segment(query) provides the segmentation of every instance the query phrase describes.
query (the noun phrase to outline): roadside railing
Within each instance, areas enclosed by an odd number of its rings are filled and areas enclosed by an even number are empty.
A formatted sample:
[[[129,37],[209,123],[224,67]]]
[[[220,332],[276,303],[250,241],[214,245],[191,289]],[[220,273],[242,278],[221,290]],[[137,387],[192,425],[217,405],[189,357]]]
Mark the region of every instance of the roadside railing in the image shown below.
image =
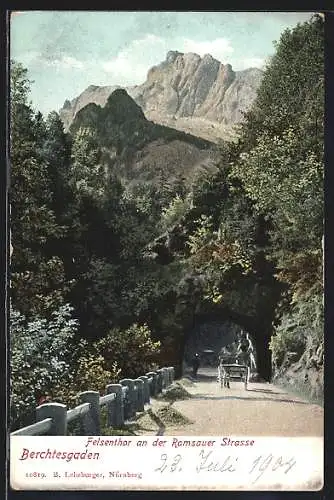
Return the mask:
[[[174,380],[174,367],[165,367],[145,374],[135,379],[124,378],[117,384],[109,384],[106,388],[106,394],[102,396],[96,391],[86,391],[78,394],[80,404],[76,407],[68,410],[65,404],[55,402],[42,404],[36,408],[36,423],[12,432],[10,436],[61,435],[66,436],[68,432],[68,424],[79,421],[80,427],[80,435],[101,435],[101,408],[106,406],[107,422],[107,427],[120,428],[128,421],[132,419],[137,413],[145,411],[145,404],[150,404],[151,400],[170,386]]]

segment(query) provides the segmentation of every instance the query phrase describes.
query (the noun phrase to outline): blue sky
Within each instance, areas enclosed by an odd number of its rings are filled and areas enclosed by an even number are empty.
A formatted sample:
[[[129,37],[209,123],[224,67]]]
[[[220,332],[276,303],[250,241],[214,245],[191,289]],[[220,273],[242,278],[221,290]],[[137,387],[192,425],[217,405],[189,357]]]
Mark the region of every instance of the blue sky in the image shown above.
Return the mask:
[[[10,57],[20,62],[29,70],[29,78],[34,81],[31,87],[31,98],[34,107],[45,114],[53,110],[59,110],[66,99],[72,99],[90,85],[131,85],[143,83],[149,68],[165,59],[168,50],[177,50],[181,52],[209,53],[224,64],[229,62],[236,71],[251,67],[262,67],[274,51],[273,41],[278,40],[284,30],[310,18],[312,14],[307,12],[166,12],[41,11],[21,11],[11,16],[11,36]]]

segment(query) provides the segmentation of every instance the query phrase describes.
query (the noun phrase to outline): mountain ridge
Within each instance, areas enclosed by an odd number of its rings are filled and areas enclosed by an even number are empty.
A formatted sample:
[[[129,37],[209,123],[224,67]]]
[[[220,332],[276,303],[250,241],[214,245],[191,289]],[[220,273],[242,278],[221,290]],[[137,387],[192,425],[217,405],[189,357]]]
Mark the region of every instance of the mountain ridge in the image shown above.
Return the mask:
[[[142,109],[148,120],[199,136],[210,141],[217,142],[221,139],[230,140],[235,134],[234,127],[242,121],[242,114],[248,110],[256,96],[257,89],[260,84],[263,72],[256,68],[250,68],[240,71],[234,71],[230,64],[223,64],[209,54],[202,57],[194,53],[184,53],[176,51],[169,51],[164,61],[148,70],[146,81],[139,85],[125,87],[120,85],[108,86],[101,86],[91,85],[78,96],[70,101],[66,100],[59,113],[67,130],[78,111],[91,101],[104,107],[110,94],[116,89],[124,88],[127,92]]]
[[[105,172],[122,180],[125,184],[136,183],[163,184],[167,182],[175,182],[185,177],[189,182],[201,172],[211,170],[217,154],[217,147],[212,143],[204,139],[148,120],[140,106],[130,97],[125,89],[120,88],[113,91],[108,98],[104,106],[91,102],[77,112],[70,126],[69,131],[74,138],[84,135],[92,138],[96,148],[101,152],[100,161],[104,166]]]

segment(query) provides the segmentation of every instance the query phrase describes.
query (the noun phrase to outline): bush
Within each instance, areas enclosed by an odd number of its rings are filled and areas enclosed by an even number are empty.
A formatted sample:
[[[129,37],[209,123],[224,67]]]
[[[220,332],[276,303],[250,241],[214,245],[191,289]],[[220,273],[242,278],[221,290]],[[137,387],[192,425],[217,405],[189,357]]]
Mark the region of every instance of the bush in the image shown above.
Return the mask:
[[[26,321],[25,317],[17,311],[12,309],[10,313],[10,352],[11,356],[10,365],[10,380],[11,390],[10,411],[11,425],[20,426],[28,424],[27,417],[35,410],[39,397],[46,393],[52,394],[57,386],[65,386],[71,382],[70,366],[71,342],[77,330],[77,321],[71,318],[71,308],[68,304],[61,307],[53,313],[50,320],[36,318],[32,321]]]
[[[151,338],[151,333],[147,325],[141,325],[134,324],[126,330],[112,329],[108,336],[95,343],[95,347],[104,360],[104,368],[111,371],[115,360],[117,360],[117,366],[120,368],[122,377],[133,378],[143,375],[156,367],[156,358],[159,353],[160,342],[153,342]]]
[[[56,399],[70,407],[74,407],[79,404],[78,397],[79,393],[89,390],[98,391],[101,395],[105,395],[106,391],[106,385],[116,383],[119,379],[120,370],[115,361],[109,365],[109,369],[105,369],[105,359],[98,353],[94,347],[88,347],[87,341],[81,341],[79,347],[71,372],[71,382],[67,385],[59,385],[55,391]]]

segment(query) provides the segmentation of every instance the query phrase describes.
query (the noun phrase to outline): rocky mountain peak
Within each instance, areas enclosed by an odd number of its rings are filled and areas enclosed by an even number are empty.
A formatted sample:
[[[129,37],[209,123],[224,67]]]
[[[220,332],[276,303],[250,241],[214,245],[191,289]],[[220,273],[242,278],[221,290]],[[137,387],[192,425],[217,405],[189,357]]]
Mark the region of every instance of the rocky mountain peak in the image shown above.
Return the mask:
[[[129,95],[125,89],[120,88],[113,91],[108,98],[105,107],[106,112],[110,115],[114,122],[124,122],[132,120],[138,120],[145,119],[145,116],[141,108]]]
[[[211,62],[212,61],[216,61],[211,54],[205,54],[203,57],[203,61],[207,61]]]
[[[141,109],[146,118],[159,124],[166,125],[211,140],[226,139],[232,132],[234,125],[239,123],[255,98],[262,76],[262,71],[255,68],[242,71],[234,71],[230,64],[223,64],[208,53],[202,57],[194,53],[183,53],[176,50],[169,50],[165,60],[148,70],[147,79],[143,84],[125,88],[128,94]],[[106,105],[109,95],[121,87],[115,86],[100,87],[91,85],[78,97],[70,102],[66,101],[60,113],[67,129],[79,110],[90,102],[94,102],[102,106]],[[139,117],[140,113],[137,108],[132,107],[132,112]],[[125,90],[117,95],[125,98]]]
[[[166,58],[166,62],[170,64],[174,63],[177,57],[179,56],[183,56],[184,54],[180,52],[171,50],[169,51],[168,52]]]

